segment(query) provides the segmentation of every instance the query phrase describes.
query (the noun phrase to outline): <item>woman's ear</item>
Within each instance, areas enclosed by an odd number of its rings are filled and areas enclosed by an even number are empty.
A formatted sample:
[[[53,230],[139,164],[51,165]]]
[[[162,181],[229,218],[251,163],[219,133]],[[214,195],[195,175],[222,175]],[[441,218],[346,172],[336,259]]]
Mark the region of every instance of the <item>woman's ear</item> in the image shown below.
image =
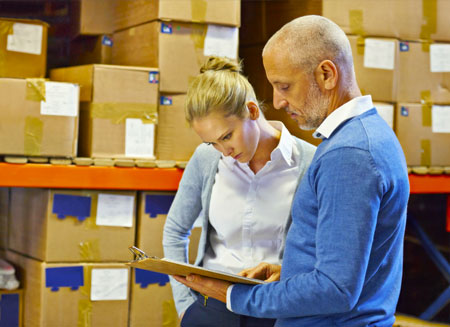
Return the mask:
[[[253,120],[255,120],[259,118],[260,114],[260,110],[258,106],[255,102],[251,101],[248,101],[246,105],[248,109],[249,113],[249,118]]]

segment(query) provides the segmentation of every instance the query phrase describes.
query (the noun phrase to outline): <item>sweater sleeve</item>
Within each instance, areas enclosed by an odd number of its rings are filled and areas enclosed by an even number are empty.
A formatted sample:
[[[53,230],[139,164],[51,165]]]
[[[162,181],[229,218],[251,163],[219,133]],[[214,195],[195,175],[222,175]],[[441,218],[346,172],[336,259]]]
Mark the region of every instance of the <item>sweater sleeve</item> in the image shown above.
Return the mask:
[[[196,151],[186,167],[177,192],[166,219],[163,234],[163,245],[165,257],[174,260],[182,262],[188,262],[188,253],[189,237],[193,225],[202,210],[202,205],[201,201],[203,177],[201,164],[202,160],[202,152],[200,146]],[[177,311],[179,315],[186,310],[195,300],[192,294],[188,288],[171,277],[170,281]]]
[[[383,185],[381,176],[375,167],[370,152],[353,148],[342,148],[329,152],[314,163],[306,177],[306,187],[311,189],[316,198],[318,209],[316,224],[316,234],[311,236],[315,244],[315,262],[311,267],[311,271],[304,273],[295,273],[296,259],[302,249],[296,242],[295,227],[291,227],[286,244],[281,281],[262,285],[252,286],[236,284],[231,291],[231,308],[235,313],[268,318],[284,318],[332,314],[350,311],[356,304],[360,296],[364,283],[377,221],[378,212],[383,194]],[[303,212],[296,212],[297,216],[293,216],[293,225],[304,224]],[[302,202],[302,187],[294,197],[295,202]],[[283,278],[285,269],[289,271],[288,278]]]

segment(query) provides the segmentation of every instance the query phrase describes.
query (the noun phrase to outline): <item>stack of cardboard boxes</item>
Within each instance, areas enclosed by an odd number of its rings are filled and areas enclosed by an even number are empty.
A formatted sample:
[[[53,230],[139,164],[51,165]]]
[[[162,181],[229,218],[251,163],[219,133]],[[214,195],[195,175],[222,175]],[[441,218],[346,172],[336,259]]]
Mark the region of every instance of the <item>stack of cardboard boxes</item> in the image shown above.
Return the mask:
[[[134,258],[127,248],[133,244],[154,256],[163,257],[162,233],[165,220],[175,193],[120,191],[69,190],[21,188],[0,189],[0,226],[8,228],[0,244],[4,251],[2,256],[15,266],[24,291],[23,309],[23,321],[26,326],[57,326],[74,325],[87,326],[177,326],[178,322],[168,276],[138,269],[131,269],[125,264]],[[201,229],[195,228],[190,238],[190,262],[194,261]],[[16,319],[22,319],[20,314]]]
[[[432,1],[410,0],[387,1],[323,0],[323,15],[340,25],[348,35],[352,47],[355,65],[356,76],[363,94],[371,94],[374,101],[388,102],[396,112],[388,115],[391,121],[395,117],[393,126],[405,153],[408,166],[450,166],[450,90],[450,23],[444,14],[450,10],[450,2],[443,0]],[[382,113],[382,106],[376,104],[377,109]]]
[[[0,154],[15,156],[75,157],[77,152],[79,101],[79,88],[76,84],[50,82],[43,79],[46,74],[47,42],[47,33],[48,27],[46,23],[34,20],[8,19],[0,18],[0,119],[2,123],[0,129]]]

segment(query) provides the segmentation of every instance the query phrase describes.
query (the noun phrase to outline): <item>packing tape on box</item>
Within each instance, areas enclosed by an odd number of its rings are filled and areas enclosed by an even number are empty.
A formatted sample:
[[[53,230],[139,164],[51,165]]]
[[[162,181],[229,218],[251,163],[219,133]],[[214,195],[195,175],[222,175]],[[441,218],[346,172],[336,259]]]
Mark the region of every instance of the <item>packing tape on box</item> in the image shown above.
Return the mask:
[[[437,29],[437,0],[422,0],[423,20],[422,18],[423,23],[421,29],[420,38],[423,40],[432,40],[432,34],[436,33]]]
[[[80,258],[84,261],[101,261],[99,240],[90,240],[92,241],[88,241],[80,242],[79,244],[80,254]]]
[[[90,117],[95,118],[110,119],[113,124],[119,124],[124,123],[127,118],[136,118],[141,119],[143,123],[157,124],[157,104],[131,103],[90,103],[88,107],[90,113]]]
[[[41,154],[42,139],[43,139],[44,124],[41,119],[37,117],[27,116],[25,120],[24,133],[24,154],[31,156],[37,156]]]
[[[365,52],[365,38],[362,36],[358,36],[356,41],[356,45],[357,53],[358,55],[362,55],[363,56]]]
[[[177,327],[178,325],[178,319],[177,312],[175,306],[174,300],[167,300],[162,303],[162,314],[163,322],[162,326],[165,327]]]
[[[349,10],[349,25],[351,30],[351,34],[362,35],[366,35],[366,33],[363,26],[364,22],[363,21],[363,11],[361,10]]]
[[[45,85],[46,79],[42,78],[27,78],[26,81],[26,100],[35,101],[46,101],[45,96],[46,94],[45,89]]]
[[[78,320],[77,327],[91,327],[92,325],[92,304],[90,300],[88,299],[80,299],[78,303]]]
[[[205,22],[206,18],[207,6],[207,1],[205,0],[191,0],[191,9],[192,21],[195,22]]]
[[[421,166],[430,166],[431,164],[431,143],[429,139],[425,139],[421,140],[421,156],[420,160],[421,162]]]
[[[430,90],[426,90],[421,92],[422,113],[422,126],[431,127],[432,121],[432,105],[431,92]]]

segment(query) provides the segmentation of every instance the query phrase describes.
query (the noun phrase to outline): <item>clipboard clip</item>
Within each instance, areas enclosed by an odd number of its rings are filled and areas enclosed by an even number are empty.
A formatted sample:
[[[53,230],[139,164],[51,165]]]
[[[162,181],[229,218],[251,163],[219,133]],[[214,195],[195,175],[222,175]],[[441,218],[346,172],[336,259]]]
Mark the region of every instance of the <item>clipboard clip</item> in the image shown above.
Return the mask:
[[[134,246],[130,246],[129,249],[135,256],[137,259],[138,260],[146,259],[150,257],[145,253],[145,252],[138,248]]]

